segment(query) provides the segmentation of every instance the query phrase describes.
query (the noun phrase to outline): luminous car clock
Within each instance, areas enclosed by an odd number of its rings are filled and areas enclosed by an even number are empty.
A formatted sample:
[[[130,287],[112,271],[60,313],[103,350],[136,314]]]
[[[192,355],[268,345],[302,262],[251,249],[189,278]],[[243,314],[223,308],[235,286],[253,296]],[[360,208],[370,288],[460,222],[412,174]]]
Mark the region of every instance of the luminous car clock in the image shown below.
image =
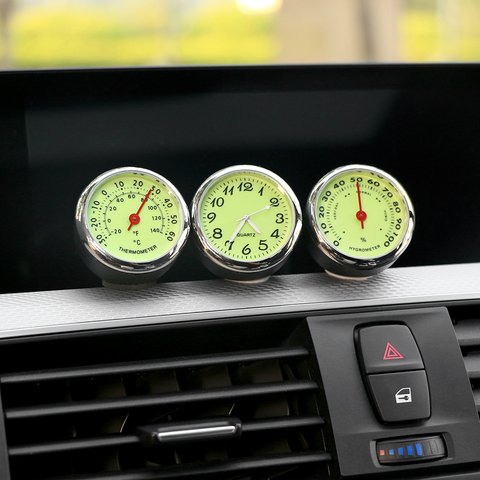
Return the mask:
[[[391,176],[385,172],[373,167],[361,165],[349,165],[334,170],[323,177],[312,190],[307,203],[307,214],[311,240],[310,249],[314,258],[327,272],[348,277],[367,277],[379,273],[394,263],[407,247],[411,239],[414,226],[414,210],[408,195],[399,183]]]
[[[214,174],[203,183],[195,195],[192,205],[192,227],[197,245],[200,249],[202,262],[213,272],[223,278],[241,281],[258,281],[266,278],[282,266],[292,251],[301,230],[302,222],[301,208],[294,193],[284,180],[274,173],[261,167],[246,165],[228,167]]]
[[[126,167],[108,171],[99,176],[88,185],[81,195],[76,208],[76,238],[80,253],[89,268],[104,281],[105,285],[134,285],[151,283],[168,270],[185,244],[189,233],[189,216],[187,207],[181,195],[168,180],[154,172],[142,168]]]

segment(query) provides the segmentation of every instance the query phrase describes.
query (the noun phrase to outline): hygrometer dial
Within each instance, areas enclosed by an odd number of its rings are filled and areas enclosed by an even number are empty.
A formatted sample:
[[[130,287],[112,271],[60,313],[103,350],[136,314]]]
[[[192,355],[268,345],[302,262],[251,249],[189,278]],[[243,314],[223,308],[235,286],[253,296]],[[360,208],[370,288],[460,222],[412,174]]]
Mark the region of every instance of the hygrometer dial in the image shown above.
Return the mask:
[[[192,205],[192,225],[196,242],[202,254],[201,258],[206,266],[218,276],[229,279],[243,281],[254,281],[266,278],[282,266],[293,249],[300,233],[302,222],[301,210],[296,196],[284,180],[272,172],[263,168],[249,165],[241,165],[227,168],[214,174],[203,183],[195,195]]]
[[[179,192],[168,180],[154,172],[141,168],[125,167],[105,172],[90,183],[82,193],[78,202],[76,212],[76,235],[81,256],[92,271],[104,280],[104,284],[121,284],[128,285],[152,283],[171,266],[185,244],[189,231],[189,218],[187,206]]]
[[[374,167],[362,165],[349,165],[334,170],[322,178],[312,190],[307,203],[307,217],[312,240],[311,253],[318,263],[327,271],[334,274],[351,277],[366,277],[379,273],[394,263],[409,244],[414,226],[414,213],[412,204],[406,192],[394,178],[385,172]]]

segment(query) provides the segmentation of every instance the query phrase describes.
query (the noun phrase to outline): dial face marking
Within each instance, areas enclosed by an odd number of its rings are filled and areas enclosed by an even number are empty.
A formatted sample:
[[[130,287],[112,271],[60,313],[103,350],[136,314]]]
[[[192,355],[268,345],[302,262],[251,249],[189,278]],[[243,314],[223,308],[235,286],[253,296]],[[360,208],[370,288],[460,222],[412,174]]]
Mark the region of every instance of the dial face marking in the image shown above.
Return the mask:
[[[353,170],[340,173],[332,178],[318,193],[315,205],[315,220],[320,231],[328,243],[340,252],[354,258],[364,259],[381,257],[392,251],[403,239],[406,233],[409,217],[409,210],[401,193],[389,180],[376,173],[365,170]]]
[[[112,256],[125,261],[138,263],[149,262],[158,259],[174,247],[181,235],[184,221],[180,204],[176,196],[167,185],[158,179],[145,173],[138,173],[125,171],[108,177],[92,191],[87,202],[87,226],[95,242]]]
[[[198,216],[200,225],[206,240],[213,248],[224,256],[242,262],[254,262],[263,260],[276,254],[288,241],[295,227],[295,213],[293,205],[286,191],[272,178],[259,172],[231,172],[220,178],[207,189],[200,201]]]

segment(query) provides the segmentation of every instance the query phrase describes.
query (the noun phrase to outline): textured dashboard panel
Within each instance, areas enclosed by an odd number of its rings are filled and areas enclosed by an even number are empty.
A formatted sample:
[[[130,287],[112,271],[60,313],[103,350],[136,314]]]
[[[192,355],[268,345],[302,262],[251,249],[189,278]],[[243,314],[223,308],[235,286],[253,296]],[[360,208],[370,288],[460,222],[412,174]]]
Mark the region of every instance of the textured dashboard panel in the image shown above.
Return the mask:
[[[64,331],[79,331],[100,328],[233,317],[248,315],[291,313],[303,313],[344,308],[412,304],[423,302],[441,302],[477,299],[480,294],[480,264],[460,264],[458,265],[395,268],[366,280],[340,280],[323,273],[294,275],[273,276],[267,282],[256,284],[244,284],[219,280],[159,284],[149,289],[138,291],[118,291],[105,288],[84,289],[5,294],[0,296],[0,337],[4,338]]]

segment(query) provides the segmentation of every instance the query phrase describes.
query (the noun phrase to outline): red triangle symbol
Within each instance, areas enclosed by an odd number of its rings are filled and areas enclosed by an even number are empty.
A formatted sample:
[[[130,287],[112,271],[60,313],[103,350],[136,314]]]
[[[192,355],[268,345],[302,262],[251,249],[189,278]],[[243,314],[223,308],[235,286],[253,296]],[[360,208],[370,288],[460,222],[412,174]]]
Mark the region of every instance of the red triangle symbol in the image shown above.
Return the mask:
[[[398,350],[393,347],[390,342],[387,342],[387,344],[384,355],[383,360],[397,359],[401,359],[405,358],[398,352]]]

